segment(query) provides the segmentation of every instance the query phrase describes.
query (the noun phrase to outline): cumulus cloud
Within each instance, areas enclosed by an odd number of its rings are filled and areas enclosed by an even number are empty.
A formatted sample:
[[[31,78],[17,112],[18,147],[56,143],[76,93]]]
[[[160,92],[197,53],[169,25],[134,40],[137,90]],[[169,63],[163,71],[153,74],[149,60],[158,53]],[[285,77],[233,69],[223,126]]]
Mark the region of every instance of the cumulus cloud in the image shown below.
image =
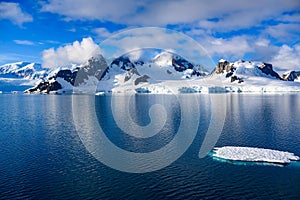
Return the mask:
[[[285,71],[290,70],[300,70],[300,44],[297,45],[291,48],[290,46],[286,45],[281,46],[278,52],[270,61],[274,66],[276,68],[279,70]]]
[[[91,57],[93,56],[101,53],[101,51],[99,47],[92,39],[93,38],[87,37],[89,38],[83,38],[81,42],[77,41],[76,41],[71,44],[60,47],[56,49],[52,48],[43,51],[42,55],[43,65],[44,67],[53,68],[60,66],[68,66],[71,64],[81,64],[86,61]]]
[[[0,20],[3,19],[7,19],[19,26],[22,26],[23,23],[28,22],[32,22],[33,20],[32,16],[28,14],[23,12],[20,7],[18,3],[4,2],[0,2]]]

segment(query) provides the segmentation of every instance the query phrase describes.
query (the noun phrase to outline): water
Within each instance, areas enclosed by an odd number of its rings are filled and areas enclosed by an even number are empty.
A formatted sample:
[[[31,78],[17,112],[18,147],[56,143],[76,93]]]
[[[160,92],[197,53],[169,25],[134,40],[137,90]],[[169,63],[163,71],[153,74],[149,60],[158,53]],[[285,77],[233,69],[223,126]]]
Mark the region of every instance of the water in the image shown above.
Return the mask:
[[[180,158],[169,166],[160,170],[143,174],[127,173],[115,170],[101,163],[88,152],[80,139],[74,124],[72,112],[72,101],[82,102],[88,109],[94,104],[86,104],[95,100],[95,112],[100,124],[110,140],[119,147],[131,152],[150,152],[161,148],[174,138],[179,128],[181,108],[176,98],[162,95],[138,95],[130,101],[131,117],[137,124],[144,125],[149,123],[148,109],[154,103],[164,103],[168,118],[161,132],[153,137],[145,139],[137,138],[122,133],[121,129],[116,125],[111,110],[111,96],[78,96],[30,95],[0,95],[0,199],[135,199],[139,198],[148,199],[222,199],[226,198],[237,199],[297,199],[300,194],[300,167],[299,163],[282,167],[255,165],[238,165],[216,161],[208,156],[199,160],[198,154],[209,125],[211,116],[209,95],[198,95],[201,113],[198,132],[192,144]],[[300,156],[300,94],[270,95],[247,95],[225,94],[226,119],[222,133],[216,146],[234,145],[245,146],[254,146],[289,151]],[[86,117],[86,122],[92,126],[96,123]],[[124,103],[119,96],[119,104]],[[183,98],[190,98],[188,94]],[[83,117],[87,114],[82,112]]]

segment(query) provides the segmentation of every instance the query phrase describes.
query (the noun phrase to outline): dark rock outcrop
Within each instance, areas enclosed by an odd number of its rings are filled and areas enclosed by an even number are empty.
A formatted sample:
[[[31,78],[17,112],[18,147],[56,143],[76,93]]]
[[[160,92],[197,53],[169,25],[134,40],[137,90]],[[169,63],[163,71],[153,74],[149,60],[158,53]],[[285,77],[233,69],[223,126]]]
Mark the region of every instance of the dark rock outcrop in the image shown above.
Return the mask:
[[[125,76],[124,81],[125,82],[131,79],[131,78],[134,74],[138,76],[141,76],[136,68],[133,68],[127,72]]]
[[[52,91],[56,91],[60,89],[62,89],[62,88],[61,84],[56,81],[54,81],[48,80],[50,81],[45,81],[38,84],[36,87],[28,89],[28,90],[24,92],[27,93],[33,93],[37,92],[37,88],[40,91],[44,91],[42,92],[48,94]]]
[[[133,62],[131,62],[129,58],[125,56],[121,56],[121,57],[114,59],[112,63],[111,62],[111,66],[115,65],[120,67],[122,69],[128,71],[132,69],[133,68],[135,68],[135,66]]]
[[[258,66],[258,70],[259,68],[264,74],[269,75],[275,78],[282,80],[282,79],[277,72],[274,71],[273,68],[272,64],[264,63],[260,66]]]
[[[139,77],[135,80],[134,84],[137,85],[140,83],[144,82],[148,82],[148,79],[151,78],[147,75],[144,75]]]
[[[226,77],[230,77],[232,74],[236,69],[233,64],[232,64],[225,60],[223,60],[219,62],[217,67],[214,69],[213,73],[220,74],[227,72],[232,72],[231,75],[226,75]]]
[[[231,78],[231,82],[238,81],[238,83],[241,83],[245,81],[243,79],[236,76],[232,76]]]
[[[236,71],[236,67],[232,64],[229,62],[225,60],[221,60],[218,64],[218,66],[214,69],[215,70],[211,73],[220,74],[226,73],[225,77],[228,78],[230,78],[230,82],[233,82],[238,81],[238,83],[241,83],[245,81],[241,78],[236,76],[234,73]],[[244,62],[246,61],[241,61]]]
[[[290,81],[296,81],[294,80],[300,78],[300,71],[290,71],[290,72],[283,74],[283,80]]]

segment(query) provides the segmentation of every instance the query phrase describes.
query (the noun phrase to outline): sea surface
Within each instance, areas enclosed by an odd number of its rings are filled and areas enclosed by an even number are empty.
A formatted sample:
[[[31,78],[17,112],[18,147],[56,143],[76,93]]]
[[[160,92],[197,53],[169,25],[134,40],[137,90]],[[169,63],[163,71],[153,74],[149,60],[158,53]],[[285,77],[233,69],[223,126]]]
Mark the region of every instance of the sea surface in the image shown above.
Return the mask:
[[[230,145],[268,148],[292,152],[300,157],[300,94],[286,94],[200,94],[180,95],[180,98],[173,95],[132,95],[128,103],[121,94],[114,98],[110,95],[102,96],[74,95],[18,95],[4,94],[0,95],[0,199],[298,199],[300,195],[300,164],[296,162],[284,167],[266,165],[236,164],[214,160],[210,155],[199,159],[199,152],[213,119],[222,125],[222,133],[215,135],[216,146],[220,147]],[[129,173],[114,169],[104,164],[96,158],[87,146],[98,145],[92,139],[83,141],[81,136],[98,133],[91,133],[90,127],[100,126],[107,137],[114,145],[129,152],[144,153],[152,152],[162,148],[172,141],[183,122],[182,117],[182,109],[200,110],[198,117],[194,115],[188,116],[185,120],[192,124],[196,122],[198,127],[195,137],[183,155],[169,165],[161,169],[144,173]],[[125,117],[129,124],[133,122],[141,127],[153,122],[149,116],[149,108],[155,104],[161,104],[167,117],[163,126],[156,135],[146,138],[133,137],[116,124],[115,115],[112,111],[117,105],[117,115]],[[218,105],[225,109],[225,114],[213,111],[212,99],[219,99]],[[79,127],[74,117],[81,118],[85,125]],[[195,134],[192,130],[187,128],[185,134]],[[161,160],[153,158],[153,163],[159,165]],[[97,119],[89,117],[89,112],[93,112]],[[183,106],[180,99],[184,99],[187,104]],[[196,104],[189,99],[198,99]],[[130,117],[124,115],[128,110]],[[114,159],[116,155],[110,155]]]

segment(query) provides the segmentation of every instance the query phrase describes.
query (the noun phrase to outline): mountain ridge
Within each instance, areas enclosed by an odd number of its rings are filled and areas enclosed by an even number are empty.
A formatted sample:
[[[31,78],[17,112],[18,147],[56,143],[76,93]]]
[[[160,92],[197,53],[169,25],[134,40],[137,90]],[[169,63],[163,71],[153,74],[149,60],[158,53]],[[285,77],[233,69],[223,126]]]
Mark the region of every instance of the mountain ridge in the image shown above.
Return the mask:
[[[87,62],[82,65],[74,65],[69,68],[60,68],[50,71],[45,70],[41,65],[35,63],[19,62],[0,66],[0,74],[13,74],[17,77],[21,77],[29,79],[36,80],[35,86],[26,90],[25,93],[41,93],[45,94],[54,93],[100,92],[105,93],[117,92],[154,93],[164,93],[177,92],[181,93],[192,92],[226,92],[279,91],[287,87],[289,91],[300,91],[300,70],[288,71],[281,75],[274,70],[272,64],[263,62],[257,62],[240,60],[233,62],[221,59],[211,73],[204,69],[203,66],[192,63],[183,58],[178,55],[167,52],[163,52],[149,60],[133,59],[126,55],[115,58],[109,65],[102,55],[98,55],[90,58]],[[96,85],[96,91],[94,87],[91,91],[91,87]],[[170,90],[165,88],[173,88]]]

